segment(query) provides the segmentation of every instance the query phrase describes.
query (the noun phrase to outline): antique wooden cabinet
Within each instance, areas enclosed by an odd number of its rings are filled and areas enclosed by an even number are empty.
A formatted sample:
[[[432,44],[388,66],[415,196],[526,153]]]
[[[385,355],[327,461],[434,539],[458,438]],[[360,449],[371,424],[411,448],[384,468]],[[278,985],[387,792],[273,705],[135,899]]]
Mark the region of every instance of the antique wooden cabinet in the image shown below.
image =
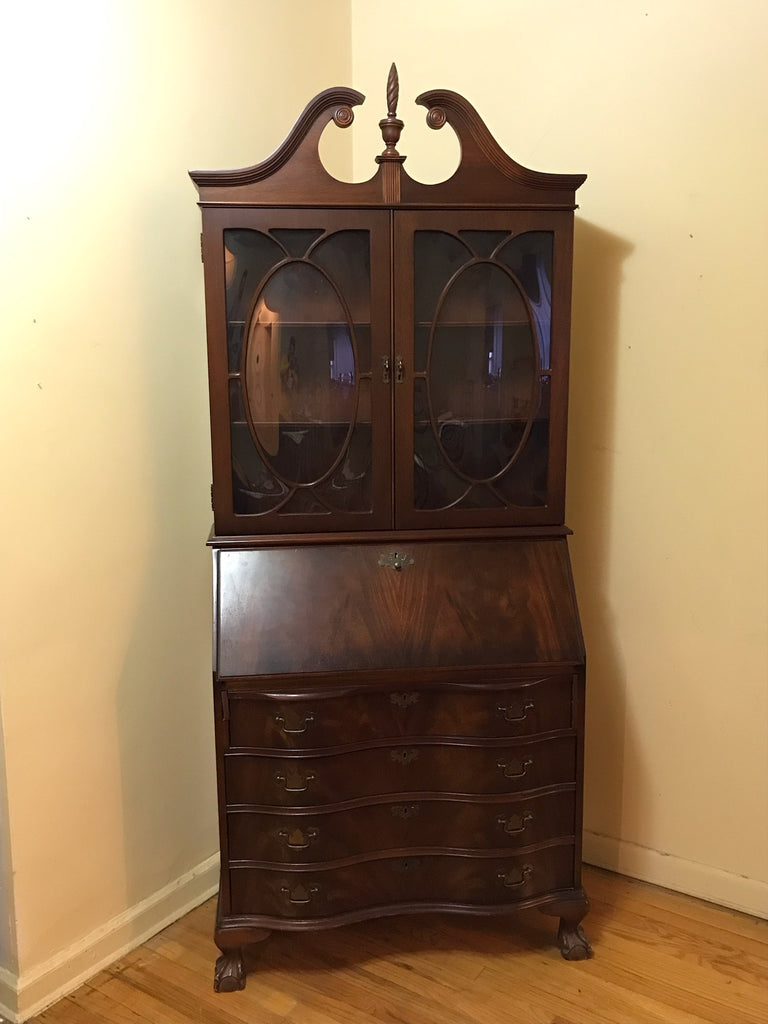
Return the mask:
[[[213,459],[214,679],[221,855],[215,986],[224,991],[244,986],[243,948],[277,929],[318,929],[381,915],[427,911],[498,914],[529,905],[560,918],[559,947],[569,960],[591,955],[580,922],[589,906],[580,881],[585,657],[567,549],[564,504],[572,238],[575,192],[585,176],[544,174],[525,169],[503,153],[467,100],[447,90],[421,94],[430,127],[452,126],[461,144],[461,165],[447,182],[427,186],[408,177],[399,151],[398,84],[394,66],[387,84],[388,115],[380,122],[385,146],[371,180],[351,185],[329,177],[318,156],[319,136],[331,120],[345,128],[364,97],[351,89],[328,89],[310,103],[283,144],[267,161],[242,170],[192,173],[202,209]]]

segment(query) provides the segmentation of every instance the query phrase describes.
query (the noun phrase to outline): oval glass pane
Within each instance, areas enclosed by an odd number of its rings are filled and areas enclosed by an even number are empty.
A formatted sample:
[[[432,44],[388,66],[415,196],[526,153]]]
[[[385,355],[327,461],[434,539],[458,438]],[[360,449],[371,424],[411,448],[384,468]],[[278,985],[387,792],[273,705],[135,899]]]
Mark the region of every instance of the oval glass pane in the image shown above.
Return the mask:
[[[333,469],[344,449],[353,424],[357,400],[356,362],[351,328],[342,305],[327,277],[310,263],[295,261],[278,267],[255,300],[246,328],[243,378],[249,426],[270,468],[280,479],[289,484],[308,484],[320,481]]]
[[[512,277],[497,265],[485,262],[470,265],[455,278],[438,308],[432,332],[427,376],[433,427],[445,456],[466,479],[477,481],[488,480],[500,474],[515,459],[528,434],[538,395],[538,365],[535,333],[524,298]]]

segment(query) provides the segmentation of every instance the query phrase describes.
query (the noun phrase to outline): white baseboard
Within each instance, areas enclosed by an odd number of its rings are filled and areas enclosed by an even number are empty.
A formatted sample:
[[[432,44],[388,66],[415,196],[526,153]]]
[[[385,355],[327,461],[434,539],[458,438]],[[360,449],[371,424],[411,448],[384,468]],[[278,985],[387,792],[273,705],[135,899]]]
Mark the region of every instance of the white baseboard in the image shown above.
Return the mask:
[[[8,1021],[19,1024],[72,991],[102,969],[164,928],[217,892],[219,880],[219,858],[217,853],[146,899],[118,915],[47,961],[17,976],[0,966],[0,1015]]]
[[[583,835],[583,859],[587,863],[759,917],[768,919],[768,882],[746,877],[618,839],[613,837],[585,831]]]

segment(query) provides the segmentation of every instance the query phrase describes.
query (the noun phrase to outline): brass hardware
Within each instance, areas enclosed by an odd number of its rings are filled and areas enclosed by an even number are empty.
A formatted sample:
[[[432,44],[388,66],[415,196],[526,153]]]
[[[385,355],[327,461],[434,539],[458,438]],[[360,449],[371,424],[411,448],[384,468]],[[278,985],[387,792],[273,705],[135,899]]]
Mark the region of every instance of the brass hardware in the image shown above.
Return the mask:
[[[533,765],[533,759],[527,758],[518,764],[520,769],[518,771],[518,765],[513,764],[511,765],[504,761],[497,762],[497,767],[503,771],[504,777],[508,779],[521,778],[526,775],[528,768]]]
[[[406,709],[419,701],[419,693],[414,691],[415,692],[397,692],[390,694],[390,702],[399,709]]]
[[[286,723],[286,717],[282,714],[276,714],[273,719],[278,725],[283,733],[287,735],[299,735],[305,733],[309,724],[314,721],[314,713],[307,713],[300,720],[298,715],[295,715],[296,727],[289,727]]]
[[[281,886],[281,891],[283,895],[287,897],[289,903],[294,904],[308,904],[319,891],[319,886],[313,885],[308,888],[299,884],[290,889],[286,886]]]
[[[412,556],[407,554],[394,551],[387,554],[383,554],[379,557],[378,564],[383,567],[388,567],[398,572],[402,571],[403,568],[414,564],[414,560]]]
[[[308,829],[304,832],[297,828],[289,832],[287,829],[281,829],[278,833],[279,838],[282,839],[288,849],[293,850],[303,850],[308,848],[314,840],[318,837],[319,833],[317,829],[313,828]]]
[[[401,356],[397,355],[395,363],[396,373],[396,383],[403,383],[405,374],[405,366],[404,361]]]
[[[286,792],[295,793],[305,792],[308,788],[308,783],[314,780],[316,776],[312,773],[308,773],[304,777],[297,768],[292,766],[287,769],[285,774],[279,772],[275,774],[275,780],[279,783],[283,784]]]
[[[391,805],[391,812],[393,816],[406,820],[416,817],[420,812],[420,806],[417,804],[406,805],[402,804]]]
[[[391,381],[391,362],[389,357],[385,356],[382,359],[382,382],[388,385]]]
[[[497,877],[506,888],[518,888],[524,886],[528,881],[533,872],[532,865],[525,865],[522,869],[517,872],[519,876],[516,880],[512,881],[513,873],[512,869],[508,872],[500,871],[497,873]]]
[[[528,701],[523,706],[520,714],[513,714],[514,708],[510,706],[500,706],[496,709],[502,716],[505,722],[510,723],[526,721],[528,711],[534,710],[534,702]]]
[[[390,751],[390,757],[392,761],[400,765],[407,766],[417,759],[419,755],[418,750],[412,748],[408,749],[394,749]]]
[[[502,815],[497,818],[497,823],[507,835],[511,835],[520,834],[524,832],[529,824],[535,819],[532,813],[525,813],[523,816],[514,814],[506,818]]]

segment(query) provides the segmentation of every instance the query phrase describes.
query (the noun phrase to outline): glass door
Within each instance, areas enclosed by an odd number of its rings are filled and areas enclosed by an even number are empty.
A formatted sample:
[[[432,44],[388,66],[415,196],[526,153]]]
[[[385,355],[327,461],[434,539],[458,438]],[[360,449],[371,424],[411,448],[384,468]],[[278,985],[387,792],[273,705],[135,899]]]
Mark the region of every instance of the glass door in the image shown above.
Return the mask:
[[[486,212],[406,213],[396,214],[396,339],[399,373],[395,391],[397,526],[417,527],[541,525],[562,522],[566,378],[567,336],[559,325],[567,323],[570,281],[558,279],[558,235],[558,215]]]
[[[221,210],[219,270],[223,278],[224,331],[219,348],[226,353],[225,385],[218,397],[227,414],[212,421],[227,424],[226,435],[213,440],[225,454],[226,472],[213,480],[217,533],[301,532],[386,527],[391,521],[390,427],[391,415],[390,385],[384,381],[383,359],[389,351],[389,237],[387,213],[239,211]]]

